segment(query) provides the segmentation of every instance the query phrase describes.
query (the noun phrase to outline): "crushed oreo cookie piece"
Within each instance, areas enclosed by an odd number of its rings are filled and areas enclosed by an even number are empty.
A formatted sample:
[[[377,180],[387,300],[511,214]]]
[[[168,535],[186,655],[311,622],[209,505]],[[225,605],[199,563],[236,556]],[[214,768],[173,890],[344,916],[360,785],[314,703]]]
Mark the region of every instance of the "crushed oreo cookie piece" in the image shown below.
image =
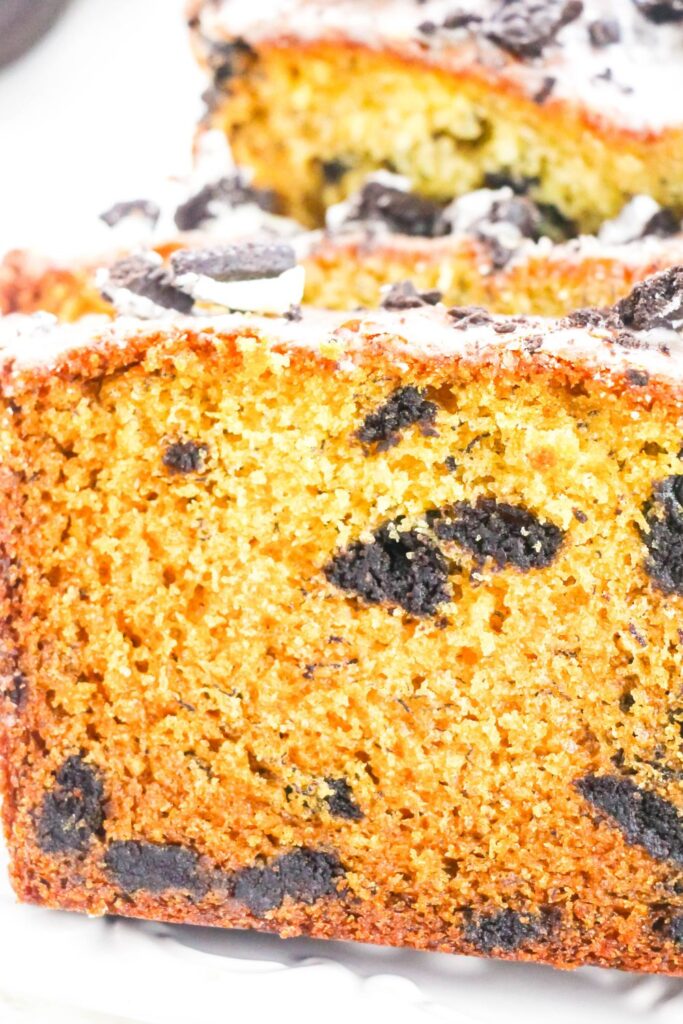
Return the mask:
[[[663,24],[673,22],[678,22],[683,20],[683,0],[633,0],[639,11],[648,19],[657,24]]]
[[[521,59],[540,57],[546,47],[555,42],[560,30],[580,16],[583,10],[583,3],[579,0],[502,0],[501,4],[484,27],[484,34],[504,50]]]
[[[381,308],[392,310],[403,310],[438,304],[443,298],[442,293],[436,290],[419,292],[411,281],[406,280],[389,285],[383,295],[381,303]]]
[[[213,42],[209,45],[205,53],[207,63],[213,74],[214,85],[218,89],[224,89],[232,79],[244,75],[251,70],[257,61],[256,51],[243,39],[238,37],[230,41]]]
[[[19,710],[23,709],[27,703],[28,695],[28,679],[21,673],[16,671],[9,679],[5,693],[10,702]]]
[[[509,188],[517,195],[527,195],[531,189],[539,184],[539,179],[536,177],[522,176],[515,176],[508,172],[487,172],[484,176],[484,186],[488,189],[496,191],[505,188]]]
[[[621,30],[620,25],[617,19],[605,17],[591,21],[588,26],[589,38],[592,45],[597,48],[605,48],[619,42],[621,38]]]
[[[614,310],[627,328],[636,331],[647,331],[659,328],[678,330],[683,329],[683,266],[674,266],[650,277],[636,285],[630,294],[615,305]]]
[[[670,237],[677,234],[681,231],[681,222],[679,217],[670,208],[664,207],[658,211],[648,220],[643,229],[642,237],[650,237],[648,236],[663,238]]]
[[[488,498],[479,498],[475,504],[460,503],[449,509],[437,510],[428,515],[437,537],[441,540],[455,543],[471,552],[480,564],[490,559],[500,568],[512,566],[525,571],[547,567],[556,557],[564,539],[564,532],[553,523],[541,520],[524,506],[507,504]]]
[[[108,226],[113,228],[123,221],[131,217],[136,217],[148,221],[152,228],[156,225],[161,214],[160,206],[150,200],[142,199],[119,202],[100,215],[100,219]]]
[[[552,94],[557,83],[557,78],[550,76],[545,76],[541,86],[533,96],[533,101],[539,105],[543,105]]]
[[[302,847],[291,851],[278,858],[277,866],[283,880],[284,893],[296,902],[311,904],[326,896],[338,895],[336,882],[344,873],[338,858],[329,852]]]
[[[321,160],[320,165],[321,171],[324,182],[329,185],[339,184],[351,168],[350,164],[339,158],[335,158],[327,160]]]
[[[609,818],[622,832],[628,843],[641,847],[655,859],[683,865],[683,817],[676,807],[653,791],[641,788],[629,777],[606,775],[589,775],[577,781],[575,785],[580,794],[598,810]]]
[[[325,799],[331,815],[348,820],[358,821],[364,819],[364,814],[354,798],[352,789],[347,780],[343,778],[334,778],[326,777],[325,782],[332,792]]]
[[[529,945],[546,939],[556,923],[557,913],[546,909],[539,913],[519,912],[508,908],[488,914],[478,914],[470,915],[464,929],[464,939],[479,952],[489,954],[496,951],[510,953]]]
[[[401,432],[408,427],[415,424],[428,431],[436,419],[437,406],[426,398],[424,392],[412,385],[407,385],[394,391],[384,404],[367,415],[356,435],[363,445],[376,446],[376,451],[384,451],[396,445],[400,439]]]
[[[249,867],[237,872],[234,882],[233,895],[235,900],[247,907],[255,916],[260,917],[271,910],[279,909],[286,896],[299,903],[311,904],[324,897],[340,895],[336,883],[344,874],[341,864],[334,854],[301,846],[283,855],[264,867]]]
[[[238,282],[276,278],[295,267],[297,262],[294,249],[289,244],[278,242],[248,242],[246,243],[196,250],[180,250],[172,254],[171,263],[174,271],[178,278],[188,275],[207,277],[219,282]]]
[[[448,233],[448,227],[442,218],[443,206],[433,200],[375,181],[368,181],[363,187],[357,200],[353,220],[383,223],[393,231],[405,235],[419,237],[438,237]]]
[[[222,178],[215,182],[205,185],[195,194],[191,196],[176,209],[173,220],[180,231],[190,231],[198,229],[220,216],[223,209],[231,210],[241,206],[252,204],[267,213],[275,213],[277,209],[277,196],[272,190],[256,188],[248,184],[240,173],[237,172],[231,176]]]
[[[494,321],[494,316],[487,310],[483,307],[472,306],[462,307],[455,306],[448,309],[447,314],[460,328],[467,328],[473,326],[478,326],[491,325]]]
[[[281,906],[284,898],[284,890],[283,881],[279,871],[272,867],[249,867],[241,870],[236,874],[234,883],[233,896],[235,900],[244,906],[256,917],[261,917],[268,912]]]
[[[649,385],[650,378],[649,374],[645,371],[630,368],[625,371],[625,377],[628,383],[637,387],[643,387]]]
[[[186,474],[198,472],[202,468],[203,460],[207,450],[205,446],[192,441],[175,441],[168,445],[163,454],[162,459],[163,464],[173,473]]]
[[[193,299],[175,285],[172,274],[157,260],[150,256],[134,255],[121,260],[110,267],[106,279],[101,287],[103,297],[117,306],[120,302],[119,293],[128,293],[146,300],[153,306],[165,310],[174,310],[180,313],[189,313],[193,305]]]
[[[683,947],[683,914],[681,914],[672,918],[669,922],[668,929],[669,938],[677,945]]]
[[[576,222],[565,216],[554,204],[539,202],[536,205],[540,216],[539,235],[546,236],[556,242],[566,241],[577,237],[580,231]]]
[[[648,528],[640,533],[649,554],[645,564],[645,570],[659,589],[665,593],[683,595],[683,475],[675,475],[667,478],[656,485],[650,499],[646,504],[643,512]]]
[[[47,853],[84,852],[93,838],[101,832],[104,820],[104,790],[98,771],[78,754],[68,758],[55,775],[55,785],[44,797],[37,820],[37,841],[40,848]]]
[[[175,890],[194,894],[203,888],[198,869],[198,856],[194,851],[176,844],[159,844],[141,841],[115,841],[109,845],[104,858],[106,868],[125,892],[132,893],[142,890],[153,893]]]
[[[442,553],[434,543],[415,529],[400,531],[400,523],[388,522],[376,531],[373,540],[368,543],[357,541],[336,555],[324,570],[329,582],[340,589],[359,597],[368,604],[398,605],[411,615],[422,617],[434,615],[440,605],[448,602],[450,597],[447,587],[448,565]]]

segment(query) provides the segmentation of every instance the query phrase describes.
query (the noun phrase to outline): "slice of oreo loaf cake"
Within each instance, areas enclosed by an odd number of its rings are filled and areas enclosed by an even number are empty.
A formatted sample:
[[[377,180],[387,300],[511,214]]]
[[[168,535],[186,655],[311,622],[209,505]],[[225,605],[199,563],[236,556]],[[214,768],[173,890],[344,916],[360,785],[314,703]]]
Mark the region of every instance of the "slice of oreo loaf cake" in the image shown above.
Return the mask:
[[[69,322],[91,312],[115,313],[110,293],[101,290],[102,265],[110,266],[135,254],[154,253],[167,268],[174,250],[242,244],[246,237],[259,243],[285,241],[292,245],[305,275],[304,302],[331,310],[415,303],[416,293],[428,294],[448,305],[480,305],[495,313],[561,316],[583,306],[608,306],[625,297],[635,284],[654,273],[683,262],[683,235],[679,216],[644,194],[632,198],[617,217],[604,222],[596,236],[579,235],[577,225],[561,216],[555,208],[531,199],[529,181],[491,176],[486,187],[442,204],[410,191],[407,179],[381,172],[371,176],[351,198],[328,209],[325,231],[308,231],[293,220],[276,214],[277,197],[254,189],[242,170],[214,176],[198,188],[191,185],[163,207],[146,199],[119,203],[103,214],[96,243],[90,242],[90,254],[67,258],[15,251],[0,262],[0,313],[48,311]]]
[[[0,685],[3,812],[14,886],[21,899],[52,907],[542,961],[566,967],[589,963],[657,972],[683,973],[683,468],[683,268],[652,278],[614,308],[551,321],[440,306],[354,315],[292,308],[283,317],[218,313],[221,302],[234,303],[235,275],[265,271],[252,250],[248,262],[230,254],[184,253],[164,275],[155,264],[107,282],[152,319],[88,317],[70,326],[44,316],[1,319],[0,485],[4,511],[0,527],[2,654]],[[292,270],[279,253],[279,279]]]
[[[272,188],[283,197],[287,211],[310,223],[321,223],[323,208],[357,189],[367,174],[381,168],[407,176],[414,190],[440,201],[481,186],[487,174],[506,173],[535,180],[533,198],[552,205],[590,232],[640,192],[679,210],[683,205],[683,120],[679,100],[683,86],[683,15],[680,0],[477,0],[340,0],[270,0],[266,7],[234,0],[191,0],[188,13],[196,52],[211,76],[205,124],[228,134],[237,162],[255,169],[257,185]]]

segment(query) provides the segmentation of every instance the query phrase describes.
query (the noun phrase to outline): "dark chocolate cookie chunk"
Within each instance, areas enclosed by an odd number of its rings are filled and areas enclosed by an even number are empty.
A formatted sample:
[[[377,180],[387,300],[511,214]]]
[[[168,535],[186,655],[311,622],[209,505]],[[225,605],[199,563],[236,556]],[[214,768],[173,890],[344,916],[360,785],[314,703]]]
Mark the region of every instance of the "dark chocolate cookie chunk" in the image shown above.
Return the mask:
[[[367,415],[356,435],[362,444],[376,447],[376,451],[384,451],[399,443],[401,431],[412,425],[417,424],[424,428],[430,428],[436,419],[437,409],[435,404],[427,399],[424,392],[412,385],[407,385],[394,391],[384,404]]]
[[[547,938],[556,922],[557,915],[550,911],[545,910],[540,913],[520,912],[508,908],[489,914],[472,914],[464,928],[464,939],[481,953],[490,954],[495,951],[509,953]]]
[[[334,158],[327,160],[322,160],[320,166],[323,179],[326,184],[330,185],[339,184],[351,168],[350,164],[343,160],[338,158]]]
[[[326,896],[338,895],[336,882],[344,873],[338,858],[334,855],[323,851],[302,847],[289,852],[278,859],[277,863],[282,879],[285,894],[296,902],[311,904]]]
[[[296,266],[296,255],[292,246],[280,242],[266,243],[251,242],[197,250],[183,250],[173,253],[171,261],[174,272],[180,277],[186,274],[204,276],[220,282],[246,281],[275,278]]]
[[[635,331],[646,331],[658,328],[677,330],[683,329],[683,266],[675,266],[650,277],[635,286],[630,294],[615,305],[614,309],[626,327]]]
[[[26,705],[28,697],[28,680],[22,673],[17,672],[9,679],[7,687],[5,691],[7,697],[14,706],[20,710]]]
[[[554,42],[560,29],[579,17],[583,10],[583,4],[578,0],[504,0],[484,28],[485,35],[502,48],[519,58],[532,58],[541,56],[545,48]]]
[[[443,218],[443,209],[442,205],[426,198],[376,181],[371,181],[366,183],[361,191],[354,214],[354,220],[383,223],[392,230],[400,234],[419,237],[437,237],[448,233],[448,227]]]
[[[160,206],[149,199],[136,199],[127,201],[118,202],[100,215],[100,220],[112,228],[130,217],[136,217],[148,221],[151,227],[156,226],[161,213]]]
[[[177,441],[170,444],[163,453],[162,462],[171,472],[183,474],[198,472],[202,467],[204,457],[206,453],[206,447],[193,441]]]
[[[634,0],[635,5],[646,18],[658,24],[673,22],[677,22],[683,20],[683,0]]]
[[[664,207],[652,215],[645,225],[642,232],[642,237],[646,237],[651,236],[663,238],[670,237],[678,233],[681,229],[681,220],[670,208]]]
[[[229,41],[212,41],[206,46],[205,55],[207,63],[213,74],[214,86],[219,89],[228,87],[231,80],[250,71],[257,61],[257,54],[249,44],[243,39],[238,37]]]
[[[564,538],[564,532],[553,523],[543,521],[523,506],[498,502],[493,499],[479,498],[474,505],[461,503],[449,509],[439,510],[430,514],[436,536],[441,540],[454,542],[472,552],[480,563],[490,558],[498,567],[513,566],[522,570],[539,569],[550,565],[557,555]]]
[[[358,821],[363,819],[363,813],[353,796],[353,792],[347,780],[343,778],[328,778],[324,780],[332,792],[325,799],[328,808],[331,815],[345,819]]]
[[[68,0],[4,0],[0,5],[0,67],[13,61],[21,56],[43,36],[52,27],[67,5]]]
[[[44,797],[37,819],[37,839],[39,847],[47,853],[84,852],[92,839],[100,833],[104,820],[104,790],[98,772],[79,755],[74,755],[66,760],[55,776],[55,785]]]
[[[588,27],[590,41],[593,46],[597,48],[604,48],[619,42],[621,38],[621,29],[618,20],[614,18],[600,18],[591,22]]]
[[[161,308],[174,310],[180,313],[189,313],[193,305],[193,298],[174,285],[172,276],[167,269],[142,255],[133,255],[113,264],[109,271],[107,280],[102,288],[102,293],[107,300],[115,302],[118,291],[123,290],[146,299]]]
[[[670,861],[683,866],[683,816],[675,806],[654,792],[640,787],[629,777],[589,775],[575,782],[576,787],[583,797],[617,826],[630,844],[642,847],[654,858],[661,861]]]
[[[411,281],[400,281],[389,286],[383,296],[381,303],[382,309],[403,310],[439,304],[443,297],[442,293],[436,290],[419,292]]]
[[[234,898],[256,916],[260,917],[269,911],[281,907],[284,897],[283,880],[278,870],[273,867],[252,867],[243,869],[236,874],[235,879],[233,893]]]
[[[324,897],[339,896],[337,884],[344,874],[343,868],[336,855],[323,851],[302,847],[284,854],[266,866],[246,868],[237,873],[234,880],[233,897],[257,916],[261,916],[271,910],[280,908],[286,896],[299,903],[311,904]]]
[[[105,854],[105,864],[108,871],[125,892],[132,893],[140,890],[155,893],[171,890],[187,892],[194,894],[203,888],[198,869],[198,857],[194,851],[175,844],[158,844],[140,841],[117,841],[110,844]]]
[[[670,920],[668,930],[669,936],[675,944],[683,947],[683,914],[674,917]]]
[[[272,190],[254,188],[247,183],[238,172],[233,175],[203,186],[198,192],[191,196],[176,209],[174,217],[176,226],[182,231],[191,231],[200,228],[218,216],[225,209],[231,209],[252,203],[267,213],[274,213],[277,207],[277,197]]]
[[[645,569],[657,587],[667,593],[683,594],[683,475],[674,475],[660,482],[654,487],[653,492],[643,511],[648,529],[640,534],[649,553],[645,563]]]
[[[420,617],[433,615],[440,605],[449,601],[450,597],[447,587],[448,565],[442,553],[434,543],[417,530],[400,531],[398,523],[387,523],[380,528],[370,543],[356,542],[335,556],[325,569],[327,579],[335,586],[359,597],[369,604],[381,604],[398,605],[410,614]]]

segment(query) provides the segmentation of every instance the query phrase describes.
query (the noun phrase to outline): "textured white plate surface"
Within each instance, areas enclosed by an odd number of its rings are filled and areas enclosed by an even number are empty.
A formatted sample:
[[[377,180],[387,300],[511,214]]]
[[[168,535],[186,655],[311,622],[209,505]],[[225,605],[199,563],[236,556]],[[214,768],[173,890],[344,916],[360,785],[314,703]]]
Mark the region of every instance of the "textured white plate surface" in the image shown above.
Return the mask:
[[[0,1024],[214,1024],[276,1021],[314,1024],[449,1021],[453,1024],[681,1024],[683,1020],[683,981],[638,977],[593,969],[567,974],[545,969],[334,943],[313,942],[112,920],[91,920],[16,905],[7,884],[0,850]],[[69,249],[85,223],[114,201],[152,193],[165,174],[187,169],[190,128],[199,110],[200,80],[187,51],[178,0],[76,0],[58,29],[26,59],[0,76],[0,249],[28,244]]]

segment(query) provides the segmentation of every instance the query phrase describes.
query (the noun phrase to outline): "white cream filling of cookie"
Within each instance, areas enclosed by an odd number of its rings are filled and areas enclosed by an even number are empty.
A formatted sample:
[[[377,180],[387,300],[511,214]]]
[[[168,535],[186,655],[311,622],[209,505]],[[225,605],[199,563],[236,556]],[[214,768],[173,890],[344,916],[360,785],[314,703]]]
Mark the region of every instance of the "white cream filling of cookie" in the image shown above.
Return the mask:
[[[177,286],[192,295],[196,302],[242,312],[256,312],[266,314],[284,314],[294,305],[298,305],[303,297],[305,282],[305,269],[301,266],[294,266],[276,277],[239,281],[220,281],[205,275],[187,273],[179,275],[176,281]]]

